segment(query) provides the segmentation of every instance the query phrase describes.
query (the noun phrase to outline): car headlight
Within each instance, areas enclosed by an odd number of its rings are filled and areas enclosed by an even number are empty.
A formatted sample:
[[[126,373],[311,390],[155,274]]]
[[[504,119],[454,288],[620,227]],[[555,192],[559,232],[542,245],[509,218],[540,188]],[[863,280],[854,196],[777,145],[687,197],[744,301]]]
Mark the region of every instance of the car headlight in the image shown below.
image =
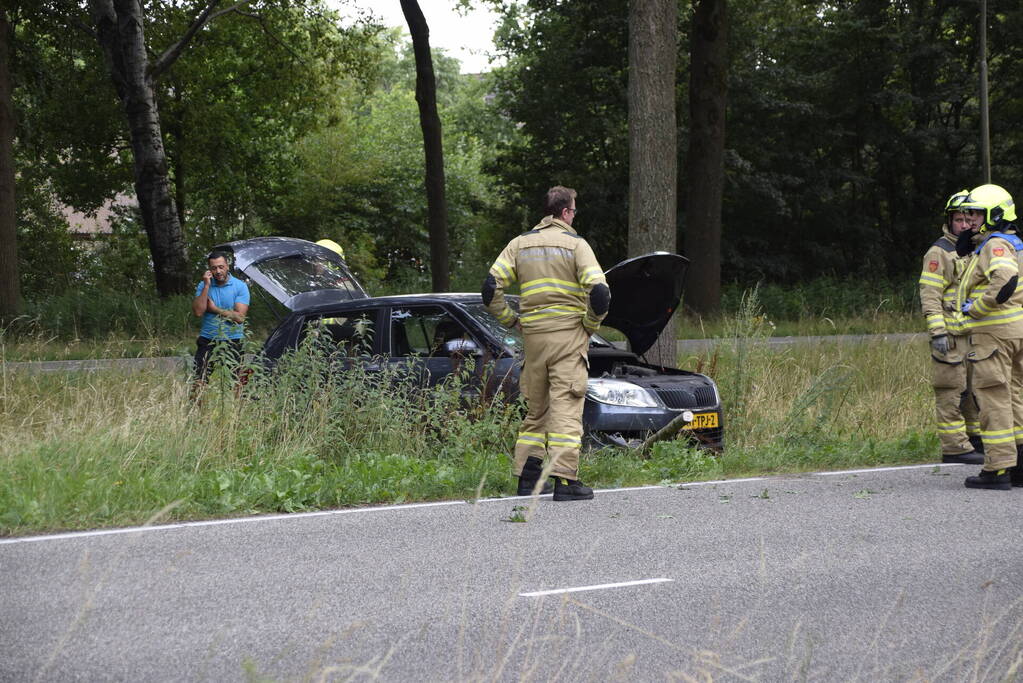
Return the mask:
[[[587,388],[587,396],[595,401],[611,405],[655,408],[661,405],[657,398],[648,390],[626,381],[607,379],[590,379]]]

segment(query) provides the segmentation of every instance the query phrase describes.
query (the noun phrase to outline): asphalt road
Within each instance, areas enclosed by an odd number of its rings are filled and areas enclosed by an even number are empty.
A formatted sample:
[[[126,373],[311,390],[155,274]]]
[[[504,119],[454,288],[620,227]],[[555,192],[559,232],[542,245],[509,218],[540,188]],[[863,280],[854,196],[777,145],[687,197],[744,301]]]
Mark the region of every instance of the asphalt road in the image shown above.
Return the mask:
[[[506,521],[523,499],[363,509],[43,537],[0,539],[0,680],[368,680],[664,680],[691,676],[700,680],[1006,680],[1023,667],[1023,489],[1001,492],[965,490],[961,480],[976,467],[930,466],[598,492],[595,501],[562,503],[540,498],[522,523]],[[560,588],[574,592],[535,595]]]

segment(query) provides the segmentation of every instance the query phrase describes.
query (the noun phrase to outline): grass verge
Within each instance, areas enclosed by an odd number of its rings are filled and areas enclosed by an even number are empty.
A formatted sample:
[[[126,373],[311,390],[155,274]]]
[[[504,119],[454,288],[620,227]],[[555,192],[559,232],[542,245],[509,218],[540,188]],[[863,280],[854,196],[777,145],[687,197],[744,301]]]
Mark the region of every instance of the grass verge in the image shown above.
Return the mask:
[[[142,523],[170,504],[169,518],[179,520],[369,504],[503,495],[513,491],[508,462],[518,423],[517,406],[485,401],[469,411],[458,409],[463,387],[458,380],[426,396],[410,390],[394,375],[368,375],[356,369],[328,374],[325,364],[338,361],[312,342],[282,364],[273,378],[257,371],[241,398],[235,395],[232,378],[219,371],[199,404],[188,401],[188,377],[153,373],[18,374],[5,370],[0,381],[0,428],[6,436],[0,463],[0,533],[5,535]],[[763,344],[769,329],[754,296],[745,302],[713,352],[682,358],[682,365],[715,377],[725,401],[726,453],[715,458],[680,441],[658,444],[647,461],[611,449],[583,457],[581,477],[593,486],[606,487],[929,461],[937,451],[924,344],[845,344],[824,342],[772,350]]]

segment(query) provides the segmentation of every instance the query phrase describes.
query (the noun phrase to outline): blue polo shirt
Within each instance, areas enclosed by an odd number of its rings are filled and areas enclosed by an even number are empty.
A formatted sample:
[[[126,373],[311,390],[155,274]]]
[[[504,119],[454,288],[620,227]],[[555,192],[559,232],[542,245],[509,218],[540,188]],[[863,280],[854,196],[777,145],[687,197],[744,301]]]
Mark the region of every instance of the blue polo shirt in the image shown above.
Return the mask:
[[[209,297],[218,308],[233,310],[236,303],[243,303],[247,305],[251,302],[248,286],[242,281],[229,274],[226,282],[222,285],[218,285],[214,279],[211,283]],[[200,336],[210,339],[241,339],[244,335],[244,325],[236,323],[207,311],[203,316]],[[203,292],[204,282],[200,281],[197,286],[195,296],[199,296]]]

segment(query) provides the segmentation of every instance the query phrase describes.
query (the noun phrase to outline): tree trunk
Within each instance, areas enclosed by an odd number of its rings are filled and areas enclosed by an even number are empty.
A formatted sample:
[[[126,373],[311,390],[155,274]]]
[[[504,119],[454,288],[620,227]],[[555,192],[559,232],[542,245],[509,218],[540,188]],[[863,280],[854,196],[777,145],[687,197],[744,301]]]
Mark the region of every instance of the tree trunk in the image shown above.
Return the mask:
[[[185,228],[186,220],[186,175],[184,147],[184,127],[180,121],[175,121],[169,127],[169,134],[174,143],[172,154],[168,155],[168,166],[173,169],[174,196],[177,215],[183,233]]]
[[[21,304],[18,261],[17,257],[15,195],[15,176],[13,156],[13,144],[15,123],[10,76],[11,32],[6,7],[0,3],[0,316],[13,316],[20,313]]]
[[[189,284],[184,240],[181,226],[171,193],[166,160],[150,62],[146,49],[143,26],[144,18],[140,0],[89,0],[99,41],[104,51],[112,77],[127,118],[134,161],[134,185],[152,257],[157,291],[161,297],[189,292]]]
[[[429,28],[417,0],[401,0],[401,6],[411,34],[416,64],[416,98],[419,108],[420,122],[424,140],[425,164],[425,180],[428,208],[428,229],[430,241],[432,287],[435,292],[447,291],[449,287],[449,274],[447,212],[445,193],[445,181],[441,124],[436,105],[436,85],[429,42]]]
[[[690,108],[690,141],[687,160],[689,184],[685,233],[685,255],[691,259],[685,298],[686,307],[702,315],[710,315],[720,311],[721,285],[721,247],[725,112],[727,97],[727,0],[699,0],[694,15],[691,37]]]
[[[676,251],[677,189],[677,142],[675,100],[677,6],[675,0],[632,0],[630,4],[629,25],[629,69],[628,92],[629,156],[629,209],[628,254],[634,256],[658,250],[672,252]],[[646,355],[648,361],[662,365],[675,366],[677,362],[674,316],[654,346]]]

